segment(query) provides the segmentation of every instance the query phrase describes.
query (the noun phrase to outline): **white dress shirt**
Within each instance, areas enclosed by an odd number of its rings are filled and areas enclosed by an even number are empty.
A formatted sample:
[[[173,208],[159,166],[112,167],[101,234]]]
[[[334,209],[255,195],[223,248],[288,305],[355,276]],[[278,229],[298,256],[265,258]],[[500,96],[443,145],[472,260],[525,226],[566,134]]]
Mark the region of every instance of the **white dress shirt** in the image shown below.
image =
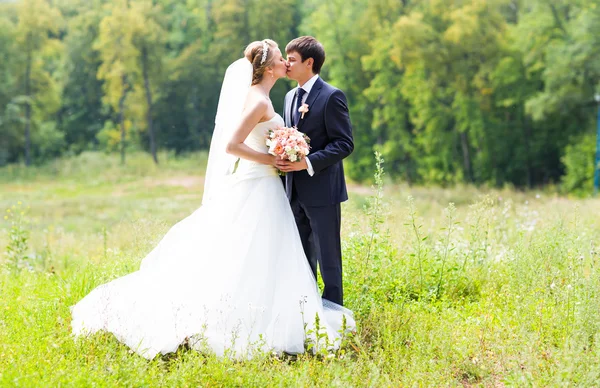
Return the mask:
[[[305,103],[306,100],[311,90],[319,76],[318,73],[311,78],[301,87],[298,84],[298,88],[300,88],[304,89],[306,93],[304,95],[301,102],[300,106]],[[306,159],[307,167],[307,171],[310,177],[314,175],[314,170],[310,161],[308,157]]]

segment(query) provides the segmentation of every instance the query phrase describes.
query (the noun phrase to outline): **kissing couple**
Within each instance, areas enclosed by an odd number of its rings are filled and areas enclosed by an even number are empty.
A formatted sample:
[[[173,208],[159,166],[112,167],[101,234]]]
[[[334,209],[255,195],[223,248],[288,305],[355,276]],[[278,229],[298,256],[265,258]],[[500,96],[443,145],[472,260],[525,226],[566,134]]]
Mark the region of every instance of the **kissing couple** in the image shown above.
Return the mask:
[[[241,58],[228,67],[222,85],[208,161],[202,206],[172,227],[152,251],[143,259],[139,270],[97,287],[72,308],[72,329],[76,337],[102,331],[113,333],[118,340],[148,359],[175,351],[183,343],[199,351],[237,359],[248,359],[260,352],[297,354],[305,352],[307,342],[332,350],[338,347],[345,332],[356,329],[352,312],[343,306],[342,258],[340,238],[341,213],[340,203],[348,199],[342,162],[353,150],[353,137],[345,93],[325,82],[319,75],[325,60],[325,49],[314,37],[302,36],[287,43],[285,59],[276,42],[267,39],[250,43]],[[294,126],[309,137],[311,149],[308,156],[294,162],[270,154],[265,140],[270,129]],[[276,82],[286,76],[299,84],[285,96],[283,117],[275,112],[269,94]],[[318,267],[325,286],[321,296],[316,280]],[[278,171],[286,173],[283,180]]]

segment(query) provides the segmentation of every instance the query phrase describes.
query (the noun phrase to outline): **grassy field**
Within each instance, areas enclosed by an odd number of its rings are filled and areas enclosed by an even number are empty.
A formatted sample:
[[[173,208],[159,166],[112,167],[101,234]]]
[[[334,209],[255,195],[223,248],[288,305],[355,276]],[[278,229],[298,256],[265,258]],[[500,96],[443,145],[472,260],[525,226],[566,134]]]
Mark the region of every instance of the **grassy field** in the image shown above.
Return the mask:
[[[146,361],[106,334],[75,342],[70,335],[70,307],[96,286],[137,269],[140,261],[171,226],[198,207],[201,200],[205,155],[197,154],[181,158],[163,154],[161,167],[155,167],[146,154],[132,154],[126,167],[120,167],[116,157],[90,153],[37,168],[12,167],[0,169],[0,324],[0,385],[13,387],[64,386],[343,386],[597,386],[600,380],[600,200],[571,199],[544,192],[520,192],[509,190],[479,190],[468,186],[448,189],[386,185],[382,192],[351,183],[351,200],[343,204],[343,235],[346,305],[355,311],[359,327],[357,334],[343,351],[330,358],[303,356],[294,361],[265,357],[246,362],[233,362],[181,349],[174,357]]]

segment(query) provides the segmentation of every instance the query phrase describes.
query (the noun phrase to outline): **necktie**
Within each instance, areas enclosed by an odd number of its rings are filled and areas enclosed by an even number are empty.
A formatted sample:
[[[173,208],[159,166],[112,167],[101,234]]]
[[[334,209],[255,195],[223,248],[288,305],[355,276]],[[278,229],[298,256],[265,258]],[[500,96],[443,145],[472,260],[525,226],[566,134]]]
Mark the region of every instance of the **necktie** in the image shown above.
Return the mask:
[[[296,102],[294,107],[293,116],[293,124],[294,126],[298,126],[300,118],[301,113],[300,115],[299,109],[302,105],[303,96],[304,96],[306,92],[303,88],[299,88],[297,89],[296,98]]]

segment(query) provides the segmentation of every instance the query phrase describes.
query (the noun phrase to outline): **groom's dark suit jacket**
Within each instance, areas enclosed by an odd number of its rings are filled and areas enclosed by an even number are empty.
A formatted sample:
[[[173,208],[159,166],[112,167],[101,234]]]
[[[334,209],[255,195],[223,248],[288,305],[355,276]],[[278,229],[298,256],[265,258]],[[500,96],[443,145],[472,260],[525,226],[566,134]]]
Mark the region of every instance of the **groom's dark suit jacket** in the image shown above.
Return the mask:
[[[354,147],[352,134],[352,130],[346,98],[343,92],[333,87],[318,77],[306,99],[309,111],[305,114],[303,119],[299,119],[298,130],[304,133],[311,139],[310,143],[311,149],[308,157],[314,170],[314,174],[311,178],[306,170],[287,174],[285,178],[287,196],[291,200],[293,184],[296,189],[298,200],[305,205],[317,207],[338,204],[348,199],[342,160],[352,153]],[[284,118],[286,126],[292,127],[292,111],[295,107],[296,87],[286,94],[284,109]]]

